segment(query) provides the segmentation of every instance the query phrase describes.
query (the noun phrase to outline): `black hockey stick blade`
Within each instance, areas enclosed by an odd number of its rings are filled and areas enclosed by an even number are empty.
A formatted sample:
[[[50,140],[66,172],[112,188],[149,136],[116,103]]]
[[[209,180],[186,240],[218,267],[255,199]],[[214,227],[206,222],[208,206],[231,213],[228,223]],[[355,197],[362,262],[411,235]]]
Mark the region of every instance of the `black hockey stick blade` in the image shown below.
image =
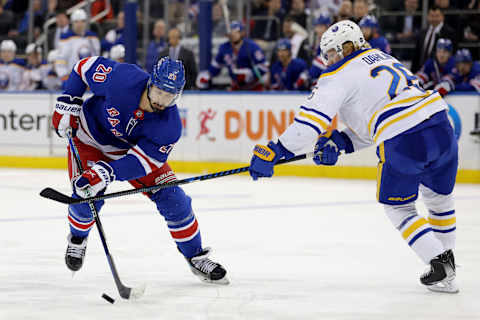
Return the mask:
[[[66,204],[71,204],[74,199],[56,190],[49,187],[47,187],[40,192],[40,196],[49,199]]]

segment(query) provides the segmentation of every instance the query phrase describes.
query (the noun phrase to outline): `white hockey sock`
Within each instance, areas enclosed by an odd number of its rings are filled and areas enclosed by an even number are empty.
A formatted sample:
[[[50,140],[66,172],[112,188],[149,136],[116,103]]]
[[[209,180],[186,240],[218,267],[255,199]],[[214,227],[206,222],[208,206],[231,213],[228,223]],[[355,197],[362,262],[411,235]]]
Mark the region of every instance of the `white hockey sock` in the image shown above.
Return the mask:
[[[436,237],[440,240],[446,249],[454,249],[456,237],[456,219],[454,205],[453,194],[443,195],[437,193],[421,184],[420,186],[420,190],[425,204],[429,210],[429,218],[428,220]]]
[[[402,236],[407,243],[422,260],[427,264],[429,263],[431,259],[445,251],[445,249],[441,241],[435,237],[432,228],[426,219],[417,214],[414,202],[402,205],[384,205],[385,211],[395,227],[399,230]]]

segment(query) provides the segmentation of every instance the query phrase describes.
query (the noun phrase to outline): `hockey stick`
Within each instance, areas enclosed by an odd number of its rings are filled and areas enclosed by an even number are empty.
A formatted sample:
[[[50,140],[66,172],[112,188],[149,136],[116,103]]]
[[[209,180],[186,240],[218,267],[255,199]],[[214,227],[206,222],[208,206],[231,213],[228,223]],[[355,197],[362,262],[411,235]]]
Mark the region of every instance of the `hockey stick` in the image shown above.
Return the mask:
[[[144,293],[145,289],[145,285],[135,288],[131,288],[124,285],[121,281],[113,259],[113,257],[110,253],[106,240],[103,228],[97,211],[94,205],[94,200],[87,200],[89,206],[94,218],[102,243],[112,274],[120,296],[124,299],[137,299],[141,297]],[[68,142],[74,158],[80,172],[83,172],[83,168],[78,151],[73,141],[71,130],[72,129],[68,129],[67,132]]]
[[[42,190],[40,194],[42,197],[66,204],[76,204],[107,199],[120,197],[139,193],[155,191],[166,188],[181,185],[188,184],[197,181],[203,181],[240,173],[248,171],[249,165],[244,167],[208,174],[189,178],[165,184],[151,186],[135,189],[126,190],[102,195],[83,199],[78,199],[70,197],[51,188],[46,188]],[[283,164],[313,157],[315,152],[311,152],[296,156],[287,160],[283,159],[277,162],[275,165]]]

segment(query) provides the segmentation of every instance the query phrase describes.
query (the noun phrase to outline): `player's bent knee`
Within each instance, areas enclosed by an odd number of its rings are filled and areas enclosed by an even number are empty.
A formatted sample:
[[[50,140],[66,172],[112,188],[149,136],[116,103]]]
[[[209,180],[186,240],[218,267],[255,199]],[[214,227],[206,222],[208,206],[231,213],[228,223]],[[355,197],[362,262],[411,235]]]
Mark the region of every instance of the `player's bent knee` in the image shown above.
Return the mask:
[[[387,216],[391,221],[395,228],[399,229],[406,220],[417,215],[416,207],[415,206],[415,202],[411,202],[406,204],[400,205],[384,205],[384,209]]]
[[[191,199],[180,187],[176,186],[174,187],[162,189],[156,192],[151,198],[156,204],[158,211],[164,216],[167,221],[177,221],[186,218],[192,211],[191,203]]]
[[[453,193],[448,194],[446,195],[440,194],[423,185],[420,185],[420,189],[424,202],[428,209],[434,212],[446,212],[454,209],[454,202]]]

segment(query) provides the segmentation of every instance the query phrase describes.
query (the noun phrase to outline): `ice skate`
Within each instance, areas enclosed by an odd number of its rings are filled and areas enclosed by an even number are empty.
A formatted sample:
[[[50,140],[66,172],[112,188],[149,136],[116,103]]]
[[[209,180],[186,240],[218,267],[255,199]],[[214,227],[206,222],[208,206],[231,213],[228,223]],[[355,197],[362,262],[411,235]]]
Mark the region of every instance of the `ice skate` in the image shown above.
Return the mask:
[[[87,243],[87,237],[83,238],[79,237],[75,237],[70,234],[67,236],[68,244],[65,256],[65,262],[67,266],[71,271],[76,272],[82,267],[86,251]]]
[[[429,290],[437,292],[458,293],[459,289],[457,285],[455,280],[456,274],[456,270],[454,256],[452,250],[448,250],[443,253],[437,256],[430,261],[430,269],[423,274],[420,278],[421,283],[425,285]]]
[[[211,252],[211,248],[207,247],[201,252],[195,256],[187,260],[193,273],[203,281],[203,282],[210,283],[226,285],[230,283],[226,275],[226,271],[224,267],[217,263],[212,261],[208,257]]]

